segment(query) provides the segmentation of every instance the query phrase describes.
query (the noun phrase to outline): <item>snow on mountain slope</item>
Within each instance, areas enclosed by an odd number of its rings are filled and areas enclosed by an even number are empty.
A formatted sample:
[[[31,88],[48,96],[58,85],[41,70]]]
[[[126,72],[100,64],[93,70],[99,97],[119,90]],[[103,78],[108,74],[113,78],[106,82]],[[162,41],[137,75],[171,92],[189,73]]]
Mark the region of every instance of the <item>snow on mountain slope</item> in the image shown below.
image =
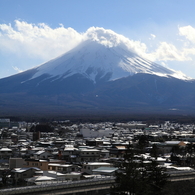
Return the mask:
[[[120,39],[120,35],[113,32],[108,31],[102,32],[97,30],[93,32],[97,34],[90,36],[80,44],[70,51],[58,57],[35,68],[37,71],[31,79],[33,79],[42,75],[45,74],[55,79],[60,78],[66,78],[75,74],[81,74],[85,77],[95,82],[102,79],[105,79],[110,81],[129,76],[138,73],[143,73],[154,74],[160,76],[170,76],[185,80],[190,79],[182,73],[180,73],[144,59],[139,56],[130,50],[126,42]]]

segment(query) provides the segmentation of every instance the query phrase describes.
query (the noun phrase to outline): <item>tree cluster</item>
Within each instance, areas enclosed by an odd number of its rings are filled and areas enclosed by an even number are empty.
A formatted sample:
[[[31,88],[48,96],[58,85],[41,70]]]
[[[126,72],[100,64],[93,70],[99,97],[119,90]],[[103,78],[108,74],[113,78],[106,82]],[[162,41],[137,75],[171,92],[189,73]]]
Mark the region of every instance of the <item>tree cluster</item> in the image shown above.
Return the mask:
[[[168,178],[168,176],[164,167],[160,167],[157,162],[155,158],[145,159],[144,160],[143,155],[140,154],[140,150],[136,149],[129,145],[125,154],[123,162],[120,165],[119,170],[116,174],[116,183],[111,188],[111,194],[119,194],[124,195],[122,194],[135,195],[160,195],[164,186],[165,185]]]
[[[178,164],[179,165],[185,166],[189,166],[193,168],[195,168],[195,144],[190,143],[188,144],[184,147],[177,145],[172,147],[171,154],[172,152],[171,157],[171,161],[172,161]]]

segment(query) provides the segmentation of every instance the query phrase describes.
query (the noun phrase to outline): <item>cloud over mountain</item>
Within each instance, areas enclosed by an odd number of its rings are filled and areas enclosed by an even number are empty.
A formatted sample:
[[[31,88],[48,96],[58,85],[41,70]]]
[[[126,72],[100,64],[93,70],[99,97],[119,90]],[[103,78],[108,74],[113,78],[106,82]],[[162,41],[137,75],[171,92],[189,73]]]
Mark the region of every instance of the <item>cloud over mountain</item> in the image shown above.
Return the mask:
[[[186,51],[185,53],[178,49],[172,44],[168,43],[164,41],[159,43],[159,47],[154,51],[149,51],[149,50],[146,44],[140,41],[135,41],[127,38],[122,35],[118,34],[113,31],[98,27],[91,27],[85,32],[78,32],[72,28],[66,28],[62,25],[56,28],[52,28],[48,25],[43,23],[37,24],[32,24],[22,21],[16,20],[14,26],[5,24],[0,24],[0,30],[1,34],[0,39],[0,49],[9,52],[15,53],[19,55],[28,55],[31,57],[37,57],[42,59],[47,60],[71,49],[77,45],[84,40],[88,39],[92,39],[97,41],[110,47],[118,45],[122,45],[127,46],[133,51],[144,57],[146,57],[153,61],[154,57],[156,61],[163,60],[176,60],[180,61],[184,60],[188,60]],[[195,43],[195,29],[191,26],[185,26],[179,28],[179,34],[187,39],[193,43]]]
[[[65,28],[61,25],[60,27],[53,29],[47,25],[43,23],[37,25],[33,24],[28,24],[27,22],[15,20],[15,25],[13,28],[11,25],[1,24],[0,27],[1,36],[0,37],[0,49],[9,52],[19,55],[27,55],[32,58],[42,58],[43,60],[47,60],[58,55],[67,51],[79,43],[82,39],[82,35],[77,32],[71,28]]]
[[[78,32],[72,28],[67,28],[62,25],[58,26],[60,27],[53,28],[48,25],[43,23],[37,24],[33,24],[22,21],[16,20],[14,25],[8,24],[0,24],[0,49],[1,55],[8,54],[13,56],[17,56],[20,58],[27,57],[33,60],[38,59],[42,62],[49,60],[58,56],[70,50],[82,42],[88,39],[94,40],[108,47],[111,47],[119,45],[122,47],[127,48],[141,56],[152,61],[161,62],[178,61],[183,62],[188,61],[192,61],[195,57],[195,29],[191,26],[184,26],[178,28],[180,38],[181,36],[182,43],[180,47],[176,44],[167,42],[166,40],[158,42],[157,35],[155,35],[155,41],[153,37],[153,39],[156,43],[157,47],[152,49],[142,41],[138,41],[130,39],[120,34],[118,34],[111,30],[98,27],[91,27],[84,32]],[[23,70],[33,67],[22,67],[21,68],[19,64],[15,64],[10,67],[18,67],[18,69]],[[4,64],[7,66],[9,64]]]

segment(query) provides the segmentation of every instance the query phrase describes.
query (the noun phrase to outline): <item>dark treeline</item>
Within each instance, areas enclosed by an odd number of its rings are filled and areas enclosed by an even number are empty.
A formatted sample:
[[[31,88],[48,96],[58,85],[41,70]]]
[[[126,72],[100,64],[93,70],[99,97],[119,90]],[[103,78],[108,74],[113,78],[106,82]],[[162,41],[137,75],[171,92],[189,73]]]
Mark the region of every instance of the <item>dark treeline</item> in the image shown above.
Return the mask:
[[[170,180],[171,176],[167,170],[165,166],[158,166],[157,157],[158,157],[157,150],[158,150],[155,146],[150,152],[150,158],[144,159],[143,155],[145,149],[149,144],[147,136],[142,135],[136,144],[130,145],[128,147],[124,154],[123,158],[115,166],[119,168],[116,173],[116,181],[113,185],[110,190],[110,195],[122,195],[126,194],[131,195],[187,195],[195,195],[195,181],[193,178],[189,178],[189,180],[176,181]]]
[[[132,115],[134,114],[103,114],[99,115],[93,114],[87,115],[89,114],[81,115],[83,114],[73,115],[74,114],[68,115],[62,115],[58,116],[58,115],[54,116],[51,114],[49,115],[35,115],[29,116],[31,115],[11,116],[0,116],[0,118],[10,118],[11,121],[17,121],[38,122],[46,122],[57,121],[70,120],[74,123],[82,123],[91,122],[89,123],[106,122],[108,121],[113,122],[120,122],[137,121],[141,121],[149,125],[152,124],[161,124],[165,122],[163,121],[169,121],[182,124],[195,123],[195,116],[171,115],[156,115],[158,114],[153,115],[149,115],[143,114],[145,115],[138,114]]]

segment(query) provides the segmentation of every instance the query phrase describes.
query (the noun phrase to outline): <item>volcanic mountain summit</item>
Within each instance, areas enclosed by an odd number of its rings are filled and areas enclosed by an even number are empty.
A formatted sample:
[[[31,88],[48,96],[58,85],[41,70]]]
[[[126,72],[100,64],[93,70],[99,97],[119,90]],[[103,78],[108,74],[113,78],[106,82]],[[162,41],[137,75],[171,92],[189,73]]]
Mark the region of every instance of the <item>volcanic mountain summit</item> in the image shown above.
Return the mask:
[[[177,72],[154,63],[141,57],[131,50],[125,42],[118,38],[117,34],[107,32],[103,34],[97,31],[95,35],[83,41],[77,46],[68,52],[39,66],[18,74],[0,80],[0,98],[2,114],[10,114],[32,112],[52,113],[65,112],[73,113],[78,111],[82,113],[89,112],[115,112],[120,111],[120,113],[127,112],[167,112],[171,110],[175,110],[184,112],[195,113],[195,82],[183,74]]]
[[[107,81],[111,81],[139,73],[144,73],[153,74],[161,76],[168,76],[179,77],[183,79],[188,77],[181,75],[175,71],[169,69],[144,59],[127,49],[120,46],[114,46],[110,47],[102,44],[96,41],[90,40],[83,42],[75,48],[59,57],[44,64],[36,68],[35,68],[37,72],[33,75],[32,79],[38,77],[42,75],[48,75],[49,78],[60,78],[64,79],[71,76],[76,74],[80,74],[85,77],[95,82],[102,79]]]

